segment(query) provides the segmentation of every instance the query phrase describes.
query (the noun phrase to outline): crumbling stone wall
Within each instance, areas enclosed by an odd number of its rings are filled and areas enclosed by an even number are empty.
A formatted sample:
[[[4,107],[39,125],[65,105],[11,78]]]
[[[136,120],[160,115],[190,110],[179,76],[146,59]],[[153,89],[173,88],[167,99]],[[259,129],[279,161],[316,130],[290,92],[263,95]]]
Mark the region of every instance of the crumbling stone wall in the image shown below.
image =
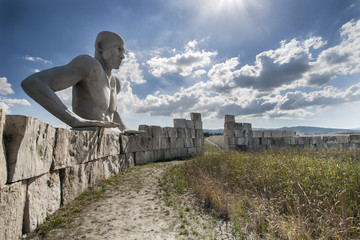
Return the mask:
[[[87,130],[71,130],[53,127],[34,118],[18,115],[6,115],[0,108],[0,134],[2,141],[0,145],[0,239],[19,239],[22,234],[33,230],[44,221],[46,217],[54,213],[59,207],[72,201],[91,185],[101,180],[109,177],[132,166],[153,162],[183,158],[203,152],[204,141],[201,117],[200,113],[191,113],[191,120],[181,119],[174,119],[174,127],[165,127],[141,125],[138,130],[144,130],[143,134],[127,136],[107,129],[96,128]]]
[[[236,123],[234,115],[225,115],[224,132],[224,139],[227,149],[232,150],[258,151],[280,147],[285,147],[292,146],[304,148],[321,149],[334,149],[355,148],[360,146],[360,135],[356,134],[340,134],[334,135],[312,136],[296,136],[294,131],[267,130],[253,131],[250,123]]]

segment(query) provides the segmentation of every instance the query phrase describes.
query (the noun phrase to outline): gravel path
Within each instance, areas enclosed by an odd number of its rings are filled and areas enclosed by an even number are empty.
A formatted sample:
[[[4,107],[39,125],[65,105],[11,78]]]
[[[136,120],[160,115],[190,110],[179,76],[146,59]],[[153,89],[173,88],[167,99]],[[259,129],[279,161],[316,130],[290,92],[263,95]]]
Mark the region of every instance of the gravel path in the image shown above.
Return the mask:
[[[50,239],[54,240],[61,239],[121,239],[125,240],[162,239],[232,239],[226,223],[221,220],[214,218],[203,209],[197,202],[195,197],[190,192],[180,195],[175,194],[165,199],[164,192],[161,187],[161,182],[166,169],[176,164],[180,164],[183,162],[177,161],[170,162],[151,164],[131,169],[122,174],[122,183],[106,191],[100,200],[92,202],[79,214],[75,216],[73,220],[68,226],[51,230],[45,239]],[[32,238],[30,239],[38,239],[38,237]]]

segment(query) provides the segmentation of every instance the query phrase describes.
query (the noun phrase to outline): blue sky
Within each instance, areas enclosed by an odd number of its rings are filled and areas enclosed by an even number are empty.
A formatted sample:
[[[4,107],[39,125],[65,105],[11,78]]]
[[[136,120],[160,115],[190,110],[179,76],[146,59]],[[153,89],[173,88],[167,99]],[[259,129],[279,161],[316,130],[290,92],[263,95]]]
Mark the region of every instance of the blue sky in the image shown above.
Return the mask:
[[[121,35],[126,41],[126,58],[119,70],[114,71],[122,81],[122,90],[118,97],[118,109],[126,124],[135,129],[141,124],[171,126],[173,118],[189,118],[189,112],[201,112],[205,128],[222,128],[225,114],[236,115],[236,122],[250,122],[255,127],[271,128],[300,125],[345,128],[360,128],[360,53],[360,2],[355,0],[146,0],[123,1],[119,0],[65,0],[59,1],[37,0],[0,0],[0,106],[9,114],[18,114],[32,116],[56,126],[64,125],[25,94],[20,86],[21,81],[34,72],[66,64],[80,54],[93,55],[96,35],[103,30],[113,31]],[[71,107],[71,89],[57,93],[67,106]]]

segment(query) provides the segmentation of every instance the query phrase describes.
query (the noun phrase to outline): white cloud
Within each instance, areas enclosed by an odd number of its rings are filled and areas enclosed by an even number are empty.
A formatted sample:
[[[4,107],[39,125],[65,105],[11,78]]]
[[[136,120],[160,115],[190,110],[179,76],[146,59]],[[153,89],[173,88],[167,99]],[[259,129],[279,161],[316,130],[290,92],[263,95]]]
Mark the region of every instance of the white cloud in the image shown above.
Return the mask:
[[[7,82],[7,78],[5,77],[0,77],[0,93],[1,95],[5,95],[14,93],[11,87],[11,84]]]
[[[127,55],[125,59],[116,74],[116,76],[122,81],[128,81],[132,82],[136,84],[142,84],[147,82],[144,78],[143,73],[137,60],[135,53],[130,51]]]
[[[15,99],[3,97],[0,96],[0,108],[2,108],[5,112],[7,114],[11,113],[11,109],[14,105],[15,104],[27,106],[28,106],[32,105],[25,99]]]
[[[294,39],[287,41],[281,41],[279,48],[258,53],[254,65],[246,65],[239,67],[240,63],[238,56],[212,66],[208,72],[208,80],[199,82],[187,88],[183,88],[174,94],[162,94],[148,95],[144,100],[138,99],[133,106],[133,112],[143,113],[147,112],[151,115],[166,116],[180,116],[192,111],[200,111],[205,117],[222,118],[224,114],[233,114],[238,116],[272,118],[304,118],[313,114],[317,107],[324,107],[356,101],[360,101],[360,84],[356,84],[344,90],[329,85],[330,81],[338,76],[360,72],[360,20],[347,22],[340,30],[341,40],[338,45],[326,48],[327,41],[318,36],[313,36],[301,41]],[[158,77],[166,73],[177,73],[183,76],[198,76],[207,73],[202,69],[193,70],[197,67],[210,64],[210,57],[215,56],[217,52],[194,51],[197,42],[193,41],[185,45],[186,52],[168,58],[156,57],[147,62],[153,75]],[[311,92],[293,91],[288,91],[300,87],[308,87]],[[314,49],[319,55],[313,56]],[[209,53],[205,58],[201,53]]]
[[[156,77],[159,77],[167,73],[174,74],[178,74],[184,77],[193,75],[194,68],[195,69],[207,66],[211,62],[211,58],[217,55],[216,51],[212,52],[208,51],[194,51],[197,44],[197,41],[194,40],[189,42],[185,47],[185,53],[176,54],[175,56],[167,58],[158,56],[154,57],[147,61],[147,63],[150,69],[150,73]]]
[[[26,60],[34,62],[41,62],[47,64],[51,64],[51,61],[49,60],[44,59],[40,57],[35,57],[27,55],[25,57]]]

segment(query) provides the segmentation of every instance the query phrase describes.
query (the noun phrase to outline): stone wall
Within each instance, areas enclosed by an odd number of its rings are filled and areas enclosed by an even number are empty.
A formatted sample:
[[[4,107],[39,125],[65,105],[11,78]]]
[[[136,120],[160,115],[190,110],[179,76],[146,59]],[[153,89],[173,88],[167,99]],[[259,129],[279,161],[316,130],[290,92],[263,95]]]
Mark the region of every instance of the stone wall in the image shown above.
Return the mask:
[[[165,127],[141,125],[139,129],[145,132],[140,134],[127,136],[108,129],[95,128],[86,130],[71,130],[53,127],[34,118],[18,115],[6,115],[0,108],[0,135],[2,140],[0,147],[0,239],[19,239],[23,233],[32,231],[61,206],[70,202],[78,196],[90,185],[135,165],[168,160],[185,158],[203,152],[204,141],[201,117],[200,113],[191,113],[191,120],[181,119],[174,119],[174,127]]]
[[[360,134],[343,134],[308,136],[296,136],[294,131],[265,130],[257,131],[253,131],[250,123],[236,123],[234,115],[225,115],[224,132],[224,139],[227,149],[232,150],[258,151],[280,147],[287,147],[291,146],[303,148],[322,149],[336,149],[355,148],[360,146]]]

